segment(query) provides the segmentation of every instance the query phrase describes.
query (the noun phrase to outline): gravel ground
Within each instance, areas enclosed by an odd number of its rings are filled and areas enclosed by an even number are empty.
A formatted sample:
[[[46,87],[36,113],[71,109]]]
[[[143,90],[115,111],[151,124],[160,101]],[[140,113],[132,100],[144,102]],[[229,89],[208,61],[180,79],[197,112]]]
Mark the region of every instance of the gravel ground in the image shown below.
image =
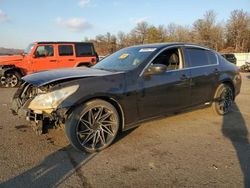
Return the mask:
[[[250,137],[249,133],[250,127],[250,73],[244,73],[241,93],[237,98],[232,112],[224,117],[220,117],[213,114],[210,108],[193,111],[145,123],[137,128],[122,134],[113,145],[101,152],[94,154],[81,153],[74,150],[69,144],[62,130],[50,130],[49,134],[37,136],[23,118],[12,116],[10,112],[11,98],[15,90],[0,88],[0,187],[101,187],[219,187],[250,187]]]

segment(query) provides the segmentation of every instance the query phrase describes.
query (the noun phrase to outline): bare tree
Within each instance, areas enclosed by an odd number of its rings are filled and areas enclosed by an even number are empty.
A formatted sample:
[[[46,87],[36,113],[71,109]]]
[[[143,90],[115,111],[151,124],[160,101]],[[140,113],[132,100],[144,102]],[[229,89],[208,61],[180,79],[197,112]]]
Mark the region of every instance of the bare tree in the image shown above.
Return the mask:
[[[150,26],[147,30],[147,34],[145,42],[146,41],[148,43],[156,43],[161,42],[161,38],[159,37],[161,37],[158,29],[154,26]]]
[[[169,25],[168,23],[167,30],[167,41],[171,42],[176,41],[176,30],[178,26],[176,26],[178,25],[174,23],[170,23]]]
[[[249,47],[250,41],[250,17],[249,13],[245,12],[242,10],[235,10],[231,12],[231,15],[228,21],[227,22],[226,29],[227,33],[226,31],[227,46],[229,46],[233,47],[236,52],[247,51],[249,51],[250,49],[250,45]]]
[[[197,20],[193,23],[192,27],[186,26],[178,25],[174,23],[170,23],[167,27],[160,25],[156,28],[154,25],[150,25],[146,22],[140,22],[127,34],[121,31],[116,34],[118,35],[112,35],[111,33],[107,33],[104,35],[100,35],[96,36],[95,40],[91,40],[95,45],[98,53],[104,55],[110,54],[117,50],[128,46],[147,43],[168,42],[172,42],[176,41],[183,42],[193,42],[204,45],[217,50],[218,51],[225,51],[229,52],[233,51],[242,52],[250,51],[250,18],[249,13],[242,10],[234,10],[228,20],[226,25],[217,22],[215,12],[210,10],[205,13],[203,18]]]
[[[221,46],[221,44],[220,44],[223,40],[223,28],[220,24],[216,23],[216,15],[214,11],[210,10],[211,11],[207,11],[204,15],[204,17],[205,18],[196,20],[193,25],[193,34],[194,42],[207,46],[214,49],[219,50],[219,46]]]
[[[168,41],[175,42],[173,41],[178,42],[192,42],[192,36],[191,31],[187,26],[183,26],[172,23],[167,26],[168,37]]]
[[[145,40],[147,36],[147,31],[149,27],[149,24],[146,22],[145,21],[137,23],[136,27],[131,31],[131,35],[136,41],[136,43],[143,44],[145,43]]]
[[[163,26],[165,25],[159,25],[157,29],[158,31],[160,42],[165,42],[167,38],[167,31],[165,27]]]
[[[128,42],[128,38],[127,34],[123,33],[125,32],[119,31],[117,35],[117,48],[120,49],[125,47],[129,45]]]
[[[187,27],[183,27],[185,26],[178,25],[176,28],[175,37],[176,35],[176,41],[181,42],[192,42],[192,37],[190,29]]]

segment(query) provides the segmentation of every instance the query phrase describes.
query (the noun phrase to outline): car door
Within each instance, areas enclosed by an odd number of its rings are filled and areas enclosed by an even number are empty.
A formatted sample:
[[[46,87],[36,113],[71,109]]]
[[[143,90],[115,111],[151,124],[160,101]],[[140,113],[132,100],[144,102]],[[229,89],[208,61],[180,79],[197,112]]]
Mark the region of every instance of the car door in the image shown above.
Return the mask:
[[[76,64],[76,58],[75,54],[74,45],[72,44],[59,44],[58,47],[58,68],[67,67],[74,67]]]
[[[174,111],[187,107],[190,103],[190,70],[183,69],[184,62],[181,48],[170,48],[172,49],[167,49],[162,52],[153,60],[152,64],[165,64],[167,67],[167,71],[160,74],[156,74],[148,75],[143,74],[139,79],[138,94],[138,108],[140,119],[144,119]],[[172,54],[178,55],[175,60],[171,60]]]
[[[54,47],[53,45],[47,44],[40,44],[42,45],[38,45],[34,52],[33,56],[31,58],[31,66],[32,72],[36,72],[46,70],[55,69],[57,66],[57,60],[55,56]]]
[[[219,74],[219,68],[217,55],[214,52],[207,49],[193,47],[189,47],[187,46],[184,51],[184,55],[187,60],[186,67],[190,69],[191,77],[191,99],[192,105],[196,105],[203,104],[207,102],[210,102],[212,98],[217,87],[218,80]]]
[[[82,66],[91,66],[97,63],[98,61],[98,56],[96,52],[95,51],[94,47],[92,43],[76,43],[75,46],[76,57],[77,61],[77,65]]]

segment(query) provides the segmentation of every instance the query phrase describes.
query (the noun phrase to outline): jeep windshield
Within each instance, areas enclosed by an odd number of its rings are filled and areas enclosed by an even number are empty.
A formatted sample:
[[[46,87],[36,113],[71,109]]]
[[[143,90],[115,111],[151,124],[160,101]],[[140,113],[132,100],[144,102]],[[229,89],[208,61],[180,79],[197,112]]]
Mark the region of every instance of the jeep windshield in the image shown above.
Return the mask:
[[[29,44],[29,46],[24,50],[24,54],[26,54],[27,55],[28,53],[29,55],[34,46],[34,43],[33,43]]]
[[[111,71],[125,71],[132,70],[136,68],[148,58],[156,49],[157,48],[145,47],[132,47],[128,48],[122,49],[111,55],[107,57],[91,68],[106,70]]]

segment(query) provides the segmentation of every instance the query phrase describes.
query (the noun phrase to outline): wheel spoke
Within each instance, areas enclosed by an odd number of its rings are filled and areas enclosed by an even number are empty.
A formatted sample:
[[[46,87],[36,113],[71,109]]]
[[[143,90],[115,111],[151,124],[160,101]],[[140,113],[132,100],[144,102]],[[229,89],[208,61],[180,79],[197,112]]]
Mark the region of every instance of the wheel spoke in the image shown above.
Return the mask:
[[[106,126],[104,125],[108,126],[111,126],[117,123],[115,121],[105,120],[106,121],[101,121],[102,125]]]
[[[93,125],[95,122],[94,115],[92,111],[92,109],[90,109],[88,113],[88,120],[91,125]]]
[[[7,87],[7,84],[6,77],[2,76],[4,77],[1,77],[1,84],[6,87]]]
[[[89,130],[91,130],[90,126],[91,126],[90,122],[87,121],[83,119],[81,119],[80,122]]]
[[[88,134],[82,143],[81,143],[83,146],[88,142],[94,137],[95,133],[90,133],[92,134]]]
[[[95,115],[95,117],[94,117],[97,122],[101,117],[103,112],[103,107],[99,107],[98,110],[98,111]]]
[[[99,119],[100,122],[102,122],[108,118],[113,114],[109,112],[105,112]]]
[[[103,145],[107,144],[106,143],[105,135],[103,129],[101,129],[100,134],[100,139]]]
[[[94,136],[92,144],[92,148],[94,149],[95,148],[97,143],[99,142],[100,132],[98,131],[97,130],[94,134]]]
[[[114,136],[114,134],[112,130],[107,126],[102,126],[103,131],[108,134],[112,136]]]
[[[79,134],[77,135],[84,136],[91,134],[93,131],[89,129],[85,130],[77,132]]]

